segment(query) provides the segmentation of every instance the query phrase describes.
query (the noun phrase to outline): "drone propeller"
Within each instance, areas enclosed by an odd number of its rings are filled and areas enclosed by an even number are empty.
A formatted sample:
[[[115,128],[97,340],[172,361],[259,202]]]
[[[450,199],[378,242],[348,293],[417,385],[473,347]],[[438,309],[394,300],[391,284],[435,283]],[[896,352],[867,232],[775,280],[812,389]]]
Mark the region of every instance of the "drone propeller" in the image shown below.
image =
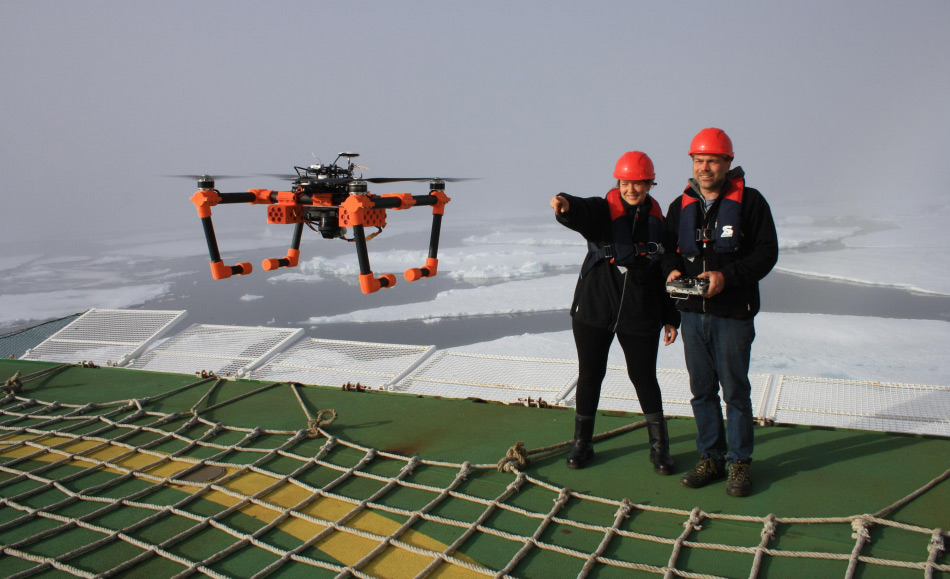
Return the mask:
[[[475,180],[478,178],[449,178],[433,177],[411,178],[391,178],[378,177],[374,178],[369,178],[359,179],[361,180],[374,183],[384,183],[408,181],[415,182],[424,182],[436,180],[438,181],[453,182],[459,182],[464,181]]]
[[[233,179],[246,178],[246,176],[228,175],[193,174],[175,174],[171,175],[163,175],[163,177],[172,178],[187,179],[193,181],[215,181]]]
[[[458,182],[478,179],[476,178],[449,178],[431,177],[409,178],[397,178],[375,177],[368,178],[350,177],[329,177],[313,179],[318,182],[329,185],[344,184],[354,181],[364,181],[372,183],[413,182],[426,182],[434,180],[439,180],[447,182]],[[295,181],[299,179],[306,179],[307,177],[294,174],[259,174],[262,176],[275,178],[283,180]]]
[[[282,180],[292,181],[297,180],[301,178],[301,176],[295,173],[294,174],[286,173],[266,173],[262,174],[255,174],[258,176],[274,178]]]

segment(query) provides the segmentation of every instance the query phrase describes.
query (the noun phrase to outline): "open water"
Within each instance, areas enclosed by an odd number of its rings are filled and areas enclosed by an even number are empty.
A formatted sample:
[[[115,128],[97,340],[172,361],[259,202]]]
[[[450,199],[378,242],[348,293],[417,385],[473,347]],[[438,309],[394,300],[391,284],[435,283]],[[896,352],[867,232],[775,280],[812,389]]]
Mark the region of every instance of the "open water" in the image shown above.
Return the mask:
[[[399,277],[397,287],[368,296],[361,293],[354,279],[344,280],[333,278],[311,282],[270,282],[271,272],[255,271],[252,275],[214,282],[209,275],[207,256],[195,256],[186,258],[158,259],[148,266],[158,271],[165,268],[173,273],[164,277],[173,285],[170,294],[143,304],[143,309],[186,309],[189,313],[185,323],[302,327],[309,337],[409,344],[432,344],[445,348],[492,340],[506,336],[570,330],[567,302],[562,311],[530,314],[483,316],[465,316],[427,323],[417,321],[322,324],[314,327],[305,321],[314,316],[329,316],[358,310],[431,300],[441,291],[472,286],[442,276],[410,284]],[[918,294],[898,289],[834,281],[773,272],[761,283],[763,312],[827,314],[950,321],[950,297]],[[304,260],[315,254],[329,257],[354,252],[352,244],[319,239],[310,234],[303,247]],[[414,233],[392,236],[386,247],[425,249],[428,241],[427,227],[420,227]],[[444,232],[441,247],[458,246],[464,237],[485,232],[468,226]],[[241,259],[256,263],[266,257],[275,257],[281,250],[270,249],[241,253]],[[3,333],[34,325],[36,320],[3,329]],[[242,296],[260,296],[256,299],[242,300]]]
[[[195,258],[195,273],[177,282],[174,294],[142,305],[148,309],[188,309],[187,323],[242,325],[263,325],[304,328],[308,336],[318,338],[410,344],[432,344],[445,348],[492,340],[511,335],[570,330],[569,304],[565,302],[563,311],[525,314],[443,318],[437,322],[406,321],[361,323],[332,323],[313,326],[305,321],[314,316],[327,316],[353,311],[432,299],[439,291],[470,286],[441,276],[411,284],[400,279],[396,287],[369,296],[361,294],[357,285],[336,278],[316,282],[272,283],[262,274],[213,283],[206,271],[207,259]],[[774,272],[761,282],[762,310],[768,312],[825,314],[950,321],[950,297],[919,294],[897,289],[832,281]],[[241,301],[243,295],[264,296],[251,301]]]

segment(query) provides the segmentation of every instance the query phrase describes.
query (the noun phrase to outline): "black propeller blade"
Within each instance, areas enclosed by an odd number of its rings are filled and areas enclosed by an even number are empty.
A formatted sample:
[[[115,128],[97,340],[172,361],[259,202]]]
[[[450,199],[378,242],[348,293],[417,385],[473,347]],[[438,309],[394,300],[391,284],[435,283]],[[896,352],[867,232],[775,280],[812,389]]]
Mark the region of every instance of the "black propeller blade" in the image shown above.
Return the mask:
[[[376,177],[374,178],[369,178],[359,179],[361,180],[374,183],[385,183],[406,181],[419,182],[426,182],[434,180],[449,182],[459,182],[464,181],[475,180],[478,178],[447,178],[435,177],[413,178],[390,178]]]
[[[224,175],[194,174],[175,174],[171,175],[163,175],[163,177],[188,179],[194,181],[204,179],[210,179],[215,181],[220,180],[243,178],[247,178],[246,176]]]
[[[257,174],[257,176],[276,178],[276,179],[292,181],[300,178],[300,176],[296,174],[282,173],[284,174],[274,174],[269,173],[265,174]]]
[[[291,181],[302,180],[309,180],[329,185],[344,184],[353,181],[364,181],[374,183],[411,182],[426,182],[434,180],[439,180],[447,182],[459,182],[479,179],[477,178],[449,178],[431,177],[409,178],[396,178],[374,177],[369,178],[349,177],[335,177],[319,178],[311,176],[302,176],[294,174],[258,174],[262,176]]]

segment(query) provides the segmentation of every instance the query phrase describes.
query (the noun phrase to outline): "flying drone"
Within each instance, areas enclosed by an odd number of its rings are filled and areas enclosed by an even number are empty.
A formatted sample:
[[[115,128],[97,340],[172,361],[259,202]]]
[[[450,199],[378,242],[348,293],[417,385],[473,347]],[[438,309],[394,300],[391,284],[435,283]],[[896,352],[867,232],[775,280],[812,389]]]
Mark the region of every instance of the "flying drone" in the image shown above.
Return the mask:
[[[394,286],[397,280],[392,273],[376,277],[370,267],[367,242],[379,234],[386,225],[386,209],[403,210],[418,206],[432,206],[433,217],[428,257],[422,267],[406,269],[404,276],[408,282],[435,276],[438,268],[437,256],[441,224],[445,206],[451,199],[445,195],[445,183],[464,179],[436,178],[364,178],[354,175],[360,167],[352,163],[359,153],[341,151],[332,164],[317,164],[306,167],[295,166],[296,175],[268,175],[292,181],[291,190],[250,189],[246,192],[222,193],[215,188],[215,177],[208,175],[188,176],[197,179],[198,190],[191,198],[197,209],[202,222],[210,256],[212,277],[217,280],[251,273],[253,269],[249,262],[225,266],[220,255],[211,219],[211,208],[220,204],[248,203],[269,205],[267,212],[268,224],[295,224],[290,248],[284,257],[264,259],[261,265],[265,271],[294,267],[298,264],[300,244],[304,225],[317,232],[325,239],[342,239],[356,243],[361,291],[366,294]],[[430,192],[426,195],[413,195],[409,193],[390,193],[379,195],[368,193],[368,183],[388,183],[402,181],[429,181]],[[376,231],[367,236],[365,227],[375,227]],[[353,238],[347,238],[348,229],[352,229]]]

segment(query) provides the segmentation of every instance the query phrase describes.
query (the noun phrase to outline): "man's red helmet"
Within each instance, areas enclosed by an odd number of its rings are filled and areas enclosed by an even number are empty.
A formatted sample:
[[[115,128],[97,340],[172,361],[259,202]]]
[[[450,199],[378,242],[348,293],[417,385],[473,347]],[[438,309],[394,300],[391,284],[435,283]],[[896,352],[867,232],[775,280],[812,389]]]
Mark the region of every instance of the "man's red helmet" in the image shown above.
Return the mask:
[[[728,135],[722,130],[717,128],[705,128],[695,135],[691,143],[689,151],[690,156],[697,154],[709,154],[727,156],[731,161],[734,157],[732,142]]]
[[[645,153],[638,151],[631,151],[623,154],[617,161],[613,175],[617,179],[627,181],[653,181],[655,178],[654,166],[652,161]]]

